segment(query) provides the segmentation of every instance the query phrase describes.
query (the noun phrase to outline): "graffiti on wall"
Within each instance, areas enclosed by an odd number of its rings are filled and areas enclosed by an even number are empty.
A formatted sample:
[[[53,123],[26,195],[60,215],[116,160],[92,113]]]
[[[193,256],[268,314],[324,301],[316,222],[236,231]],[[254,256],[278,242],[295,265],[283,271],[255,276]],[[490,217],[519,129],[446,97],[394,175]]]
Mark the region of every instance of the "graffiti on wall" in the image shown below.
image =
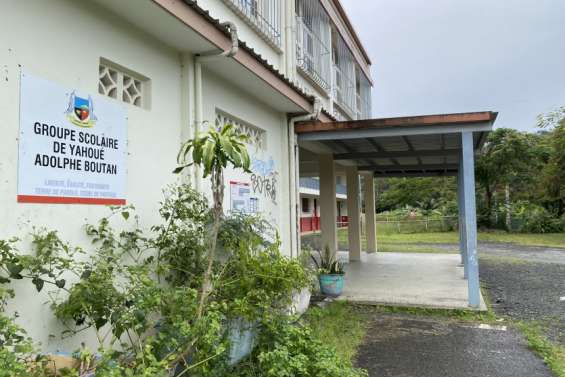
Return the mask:
[[[271,200],[273,204],[277,204],[277,189],[278,173],[275,169],[275,164],[273,158],[271,157],[267,160],[265,160],[254,158],[252,164],[252,172],[251,177],[252,189],[255,194],[262,195]]]

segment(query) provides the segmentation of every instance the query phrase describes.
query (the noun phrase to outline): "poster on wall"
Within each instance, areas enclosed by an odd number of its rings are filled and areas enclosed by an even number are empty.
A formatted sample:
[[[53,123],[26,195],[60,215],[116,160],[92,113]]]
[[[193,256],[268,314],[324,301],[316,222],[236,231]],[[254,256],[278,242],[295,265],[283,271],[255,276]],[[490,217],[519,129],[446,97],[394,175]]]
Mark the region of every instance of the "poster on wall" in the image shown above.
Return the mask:
[[[127,118],[126,109],[118,103],[97,95],[63,87],[44,79],[25,73],[21,73],[18,187],[17,201],[23,203],[65,203],[119,205],[126,203]]]
[[[230,191],[231,207],[231,211],[236,212],[249,213],[250,205],[250,187],[249,183],[233,181],[230,181]]]

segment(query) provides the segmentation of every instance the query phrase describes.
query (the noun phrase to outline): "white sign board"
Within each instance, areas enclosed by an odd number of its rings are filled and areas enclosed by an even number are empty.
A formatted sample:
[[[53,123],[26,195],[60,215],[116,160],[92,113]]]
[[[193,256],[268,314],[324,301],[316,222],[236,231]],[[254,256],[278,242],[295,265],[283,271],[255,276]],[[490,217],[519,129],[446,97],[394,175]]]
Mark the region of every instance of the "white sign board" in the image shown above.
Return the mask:
[[[250,209],[250,187],[249,183],[242,182],[230,181],[230,190],[231,206],[231,210],[235,212],[239,212],[248,213]]]
[[[18,202],[37,203],[72,203],[95,204],[125,204],[127,141],[127,118],[125,108],[117,103],[100,96],[64,88],[54,83],[22,72],[21,80],[19,157],[18,178]]]

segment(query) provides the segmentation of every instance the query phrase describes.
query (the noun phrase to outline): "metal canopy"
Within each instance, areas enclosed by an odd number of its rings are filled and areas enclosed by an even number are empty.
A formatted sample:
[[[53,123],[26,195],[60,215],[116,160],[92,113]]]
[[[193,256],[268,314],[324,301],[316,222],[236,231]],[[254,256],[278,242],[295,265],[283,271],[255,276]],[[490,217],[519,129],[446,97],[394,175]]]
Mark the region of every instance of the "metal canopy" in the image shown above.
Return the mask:
[[[478,113],[469,113],[361,120],[323,123],[317,121],[300,123],[295,126],[300,147],[306,152],[300,155],[301,169],[311,170],[316,165],[315,156],[319,154],[332,154],[336,163],[347,166],[356,165],[360,171],[373,172],[376,177],[400,177],[445,176],[457,175],[461,150],[461,133],[468,131],[473,132],[473,144],[475,151],[481,148],[497,117],[497,112],[482,112]]]

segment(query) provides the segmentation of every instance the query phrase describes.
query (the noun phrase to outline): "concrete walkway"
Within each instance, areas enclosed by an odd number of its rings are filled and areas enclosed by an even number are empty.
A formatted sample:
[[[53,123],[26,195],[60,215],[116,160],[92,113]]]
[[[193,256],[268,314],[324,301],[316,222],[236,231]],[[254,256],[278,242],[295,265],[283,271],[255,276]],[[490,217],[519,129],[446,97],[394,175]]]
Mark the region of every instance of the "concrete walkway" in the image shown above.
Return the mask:
[[[453,309],[469,309],[468,303],[467,282],[463,277],[463,268],[459,266],[460,256],[452,254],[388,253],[362,254],[361,261],[349,262],[346,268],[345,288],[341,299],[353,302],[400,306],[410,306],[430,308]],[[339,252],[339,259],[347,262],[348,252]],[[484,300],[481,296],[481,310],[487,310]]]

